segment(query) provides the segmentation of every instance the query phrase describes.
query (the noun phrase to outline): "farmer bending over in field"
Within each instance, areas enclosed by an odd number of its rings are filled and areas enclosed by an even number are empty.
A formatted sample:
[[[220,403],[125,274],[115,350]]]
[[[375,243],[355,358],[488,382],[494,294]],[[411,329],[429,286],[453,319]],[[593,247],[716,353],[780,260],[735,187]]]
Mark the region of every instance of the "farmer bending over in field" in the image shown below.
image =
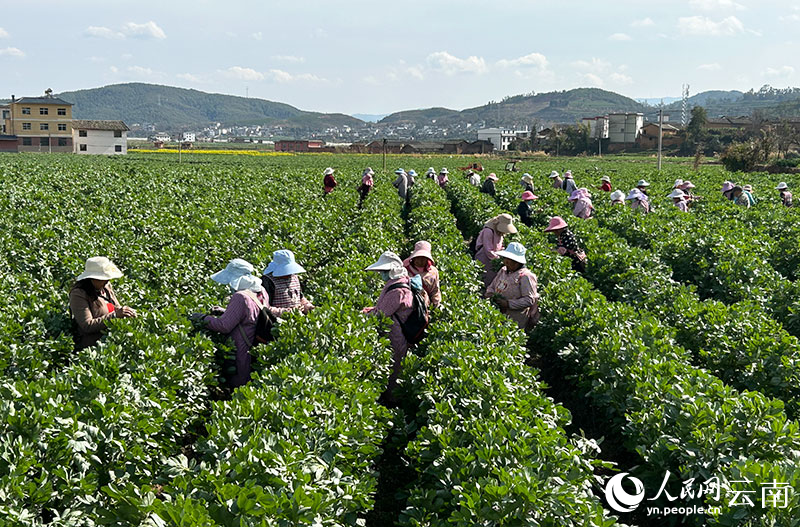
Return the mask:
[[[362,175],[362,184],[357,188],[360,196],[359,203],[359,208],[363,208],[363,203],[366,198],[368,194],[372,189],[374,184],[373,176],[375,172],[368,166],[364,171]]]
[[[792,207],[792,193],[788,190],[788,186],[786,182],[781,182],[777,185],[776,190],[779,190],[780,199],[782,200],[782,204],[786,207]]]
[[[334,188],[338,185],[334,177],[334,168],[329,167],[324,170],[324,178],[323,182],[324,186],[324,195],[326,196],[332,192]]]
[[[224,370],[235,369],[235,373],[226,376],[228,386],[234,388],[245,384],[250,380],[252,358],[249,351],[255,343],[257,319],[262,308],[269,305],[269,299],[258,277],[253,275],[253,267],[247,260],[235,259],[229,262],[225,269],[212,275],[211,279],[218,283],[229,286],[233,293],[226,308],[216,306],[211,309],[211,315],[196,312],[190,315],[191,320],[211,330],[227,335],[232,339],[236,352],[233,365],[227,364]]]
[[[735,197],[733,194],[733,190],[735,186],[731,181],[725,181],[722,186],[721,190],[723,197],[729,200],[733,201]]]
[[[741,186],[736,185],[732,188],[731,192],[733,197],[733,201],[735,205],[741,206],[745,208],[751,208],[751,199]]]
[[[630,205],[632,210],[638,210],[645,214],[650,213],[650,203],[647,195],[643,193],[640,189],[636,188],[631,190],[627,197],[624,199],[630,201]]]
[[[410,288],[410,279],[402,261],[396,254],[390,251],[386,251],[380,257],[377,262],[367,267],[366,271],[378,272],[385,283],[380,295],[374,307],[366,307],[361,312],[370,315],[382,314],[392,320],[392,325],[388,335],[393,351],[393,365],[386,392],[390,395],[396,386],[401,369],[401,364],[407,353],[409,344],[403,332],[400,324],[406,322],[411,314],[413,303],[413,295]]]
[[[625,196],[624,192],[620,190],[615,190],[617,191],[612,192],[609,197],[611,201],[611,206],[618,205],[624,205],[624,200]]]
[[[577,218],[587,219],[591,217],[594,209],[591,199],[591,195],[586,188],[581,188],[574,191],[568,200],[573,203],[573,213]]]
[[[106,257],[94,257],[88,259],[85,264],[85,271],[78,276],[69,293],[69,308],[73,322],[74,338],[76,351],[94,345],[100,340],[107,328],[105,321],[112,318],[127,318],[136,316],[136,311],[126,306],[121,306],[109,281],[123,276],[122,272]]]
[[[304,315],[316,307],[304,297],[299,280],[297,275],[307,272],[304,268],[296,262],[293,252],[289,250],[283,249],[273,252],[273,260],[266,268],[261,278],[261,283],[267,295],[269,305],[276,309],[270,311],[277,317],[293,310],[300,310]]]
[[[520,183],[523,189],[523,192],[527,191],[533,193],[534,191],[534,186],[533,182],[532,177],[529,173],[524,173],[521,179]]]
[[[449,170],[445,167],[443,167],[440,171],[437,180],[438,184],[443,188],[446,186],[449,181],[448,176]]]
[[[552,179],[552,187],[556,189],[560,189],[562,188],[563,180],[559,177],[559,173],[556,171],[551,171],[549,178]]]
[[[480,192],[487,194],[493,197],[496,197],[496,190],[495,183],[498,179],[495,173],[491,173],[486,176],[485,180],[482,185]]]
[[[610,177],[606,175],[605,175],[601,177],[601,185],[598,189],[605,192],[611,192],[612,188]]]
[[[539,295],[537,289],[537,278],[526,266],[525,247],[517,242],[511,242],[506,249],[497,253],[502,258],[504,265],[487,289],[485,296],[490,299],[500,308],[501,312],[518,324],[519,328],[528,331],[532,329],[539,320]]]
[[[420,276],[422,283],[422,287],[426,294],[428,305],[435,308],[441,305],[441,295],[438,270],[432,257],[431,250],[431,244],[426,241],[419,241],[415,244],[413,253],[403,262],[403,264],[410,277]]]
[[[566,191],[568,196],[571,196],[574,191],[577,190],[577,187],[572,174],[571,170],[567,170],[564,174],[564,179],[561,188]]]
[[[497,252],[503,249],[503,245],[504,235],[517,233],[517,229],[513,224],[513,219],[511,215],[507,214],[500,214],[486,222],[483,228],[477,236],[475,243],[475,259],[481,262],[484,266],[485,271],[483,277],[484,287],[488,287],[494,278],[497,272],[495,268],[494,261],[498,258]]]
[[[522,193],[521,200],[516,210],[517,214],[524,225],[531,227],[533,223],[533,209],[532,204],[534,200],[539,198],[531,192],[526,190]]]
[[[565,221],[560,216],[554,216],[550,221],[548,226],[544,232],[552,232],[557,235],[557,246],[553,251],[563,256],[565,255],[570,257],[572,261],[572,269],[581,273],[585,273],[586,258],[586,254],[580,246],[578,239],[569,229]]]
[[[684,192],[676,188],[672,192],[668,197],[673,199],[673,205],[683,212],[688,212],[688,205],[685,196]]]

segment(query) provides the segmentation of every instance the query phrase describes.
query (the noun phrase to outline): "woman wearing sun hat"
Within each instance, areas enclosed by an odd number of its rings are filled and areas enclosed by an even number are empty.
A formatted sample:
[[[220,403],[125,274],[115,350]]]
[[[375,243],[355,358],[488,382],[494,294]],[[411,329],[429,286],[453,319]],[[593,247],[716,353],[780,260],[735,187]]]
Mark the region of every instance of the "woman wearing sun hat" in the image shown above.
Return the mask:
[[[532,177],[529,173],[523,173],[520,183],[523,189],[523,192],[529,192],[534,193],[534,186],[533,182]]]
[[[549,177],[552,181],[552,187],[556,189],[560,189],[562,188],[563,180],[559,177],[559,173],[554,170],[550,173]]]
[[[683,191],[679,189],[675,188],[672,192],[668,197],[673,199],[673,203],[677,208],[683,212],[688,212],[688,205]]]
[[[522,194],[520,202],[516,210],[517,215],[519,216],[522,223],[530,228],[533,223],[533,211],[532,202],[539,198],[531,192],[526,190]]]
[[[362,184],[358,187],[359,197],[360,195],[359,204],[359,208],[363,207],[363,203],[369,193],[372,189],[374,185],[374,179],[373,181],[374,172],[371,167],[367,167],[364,171],[362,175]]]
[[[729,200],[733,201],[734,199],[733,191],[735,184],[729,181],[725,181],[722,186],[721,191],[723,196]]]
[[[609,197],[611,201],[611,205],[624,205],[625,194],[622,190],[617,190],[612,192]]]
[[[431,254],[431,244],[426,241],[419,241],[415,244],[413,253],[402,262],[410,277],[420,276],[422,282],[422,286],[427,295],[429,305],[434,308],[440,306],[441,302],[441,295],[439,279],[439,273]]]
[[[269,304],[276,309],[272,311],[275,316],[280,316],[285,313],[294,310],[299,310],[304,314],[314,309],[313,304],[304,297],[299,280],[297,275],[307,272],[304,268],[296,262],[294,252],[284,249],[273,252],[273,259],[264,272],[261,279],[262,283],[267,293]]]
[[[261,279],[253,274],[254,268],[250,263],[242,259],[234,259],[229,262],[225,269],[212,275],[211,279],[220,284],[228,286],[233,293],[226,308],[212,307],[212,315],[197,313],[190,314],[190,319],[213,331],[230,336],[236,351],[234,362],[235,372],[225,376],[228,385],[233,388],[243,385],[250,380],[252,358],[249,351],[255,343],[256,323],[262,307],[269,307],[269,299],[261,284]]]
[[[526,249],[521,243],[511,242],[505,250],[500,251],[496,254],[503,260],[504,266],[498,273],[486,290],[485,297],[493,300],[504,314],[518,324],[519,328],[528,331],[532,329],[538,321],[540,315],[538,305],[539,296],[537,288],[537,278],[526,266]]]
[[[438,183],[443,189],[447,184],[449,180],[448,177],[449,170],[445,167],[443,167],[440,171],[437,180]]]
[[[632,210],[638,210],[645,214],[650,213],[650,204],[649,199],[645,193],[638,188],[635,188],[630,191],[628,195],[625,199],[630,201],[630,205]]]
[[[569,256],[572,261],[572,269],[581,273],[585,273],[586,258],[586,254],[582,248],[576,236],[569,229],[566,222],[559,215],[551,218],[548,226],[544,232],[551,232],[557,235],[557,246],[553,251],[563,256]]]
[[[85,270],[77,278],[69,293],[69,306],[74,325],[75,332],[74,336],[76,351],[96,344],[100,340],[106,329],[105,321],[112,318],[127,318],[136,316],[136,311],[126,306],[121,306],[109,281],[121,277],[122,273],[115,264],[105,257],[93,257],[88,259],[85,264]]]
[[[425,174],[426,178],[433,179],[435,179],[436,175],[436,171],[435,171],[434,167],[429,167]]]
[[[324,177],[323,181],[324,189],[324,195],[326,196],[331,193],[338,184],[335,179],[334,174],[334,168],[329,167],[324,170]]]
[[[564,179],[562,185],[562,190],[566,191],[568,196],[571,196],[574,191],[577,190],[577,186],[574,180],[571,170],[567,170],[564,174]]]
[[[409,343],[404,335],[400,324],[407,321],[412,311],[413,305],[413,295],[411,289],[410,279],[401,259],[394,252],[385,251],[376,262],[366,268],[365,271],[378,272],[385,283],[375,306],[364,308],[361,312],[372,316],[380,313],[392,320],[392,325],[388,336],[393,352],[393,365],[387,388],[387,393],[391,394],[397,383],[397,379],[400,375],[402,362],[408,351]]]
[[[591,195],[586,188],[579,188],[581,189],[576,189],[568,199],[569,201],[573,203],[573,214],[577,217],[583,219],[587,219],[591,217],[594,209],[591,199]]]
[[[493,197],[496,197],[496,190],[495,183],[498,179],[495,173],[491,173],[486,176],[481,188],[480,192],[487,194]]]
[[[606,175],[605,175],[601,177],[601,185],[598,189],[605,192],[610,192],[612,191],[612,187],[610,177]]]
[[[484,285],[486,288],[495,277],[496,273],[493,262],[498,257],[496,253],[503,249],[503,242],[505,234],[513,234],[517,233],[517,229],[513,224],[513,217],[509,214],[501,214],[490,219],[486,222],[483,228],[477,236],[475,246],[476,248],[475,259],[479,261],[484,265],[485,271],[483,279]]]
[[[783,205],[787,207],[792,207],[792,193],[788,190],[788,186],[786,182],[780,182],[775,189],[779,190],[779,194]]]

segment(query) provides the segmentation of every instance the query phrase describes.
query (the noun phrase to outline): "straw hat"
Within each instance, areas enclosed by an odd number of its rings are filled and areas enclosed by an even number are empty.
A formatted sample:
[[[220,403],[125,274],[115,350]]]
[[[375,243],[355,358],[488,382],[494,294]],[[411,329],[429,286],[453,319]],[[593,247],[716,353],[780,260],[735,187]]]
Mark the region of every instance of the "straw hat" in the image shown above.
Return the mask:
[[[521,197],[521,200],[524,201],[534,200],[538,199],[538,196],[534,195],[533,193],[529,191],[524,191]]]
[[[289,250],[278,250],[273,253],[273,260],[271,264],[273,276],[280,277],[303,273],[307,272],[303,267],[296,263],[294,253]]]
[[[752,186],[748,184],[749,185],[745,185],[742,187],[744,191],[752,192],[753,189]]]
[[[507,248],[496,253],[497,256],[507,258],[522,264],[526,264],[526,249],[521,243],[517,242],[511,242]]]
[[[675,189],[670,193],[668,197],[671,198],[676,199],[674,198],[684,199],[685,197],[685,193],[679,189]]]
[[[325,169],[324,174],[325,175],[331,175],[334,173],[334,169],[330,167],[329,167]]]
[[[625,198],[625,194],[621,190],[617,190],[613,192],[609,195],[611,202],[616,201],[620,201],[624,199]]]
[[[504,213],[492,218],[485,223],[484,227],[489,227],[503,234],[513,234],[517,233],[517,228],[513,224],[513,219],[510,214]]]
[[[414,250],[411,254],[408,259],[410,261],[417,257],[421,256],[428,258],[435,266],[435,262],[432,257],[431,250],[431,244],[426,241],[419,241],[415,243]]]
[[[544,232],[550,232],[561,229],[567,227],[567,223],[563,219],[563,218],[559,216],[555,216],[550,219],[549,225],[545,228]]]
[[[109,280],[119,278],[123,276],[122,272],[117,267],[115,264],[105,257],[91,257],[85,263],[85,270],[76,279],[77,282],[84,279]]]
[[[788,186],[786,182],[780,182],[775,189],[778,190],[783,190],[788,189]]]
[[[560,174],[556,171],[551,171],[550,175],[548,176],[551,178],[557,178],[559,175]]]

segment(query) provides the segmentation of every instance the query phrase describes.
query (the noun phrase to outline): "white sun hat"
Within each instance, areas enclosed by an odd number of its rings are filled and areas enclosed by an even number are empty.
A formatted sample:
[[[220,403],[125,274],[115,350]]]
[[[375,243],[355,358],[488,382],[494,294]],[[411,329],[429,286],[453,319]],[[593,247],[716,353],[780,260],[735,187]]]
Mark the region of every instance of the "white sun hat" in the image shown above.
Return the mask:
[[[366,271],[386,271],[391,270],[397,267],[403,267],[403,263],[397,254],[391,251],[386,251],[379,257],[378,261],[365,268]]]
[[[334,169],[330,167],[329,167],[325,169],[324,174],[325,175],[331,175],[334,173]]]
[[[611,181],[609,176],[607,175],[605,175],[601,177],[601,181],[609,182],[610,183]]]
[[[239,278],[246,275],[251,275],[255,268],[248,262],[242,259],[237,258],[230,261],[227,265],[225,269],[216,273],[211,276],[211,279],[220,284],[230,284]]]
[[[642,179],[637,183],[636,187],[646,187],[650,185],[646,180]]]
[[[448,174],[449,172],[447,168],[445,167],[443,167],[440,171],[439,173],[442,174]]]
[[[681,199],[685,198],[685,193],[678,189],[676,189],[671,192],[668,197],[671,198],[681,198]]]
[[[612,202],[615,201],[623,200],[625,198],[625,194],[624,192],[620,190],[615,190],[617,191],[612,192],[609,197]]]
[[[558,172],[554,170],[553,172],[552,170],[549,176],[551,178],[555,178],[559,176],[559,174]]]
[[[503,257],[508,258],[514,261],[522,264],[526,264],[526,249],[521,243],[517,242],[510,243],[506,249],[497,252],[496,255],[499,257]]]
[[[109,280],[119,278],[123,276],[122,272],[117,267],[115,264],[105,257],[93,257],[86,260],[84,272],[79,275],[76,279],[77,282],[84,279]]]
[[[676,179],[674,183],[673,188],[676,188],[681,186],[684,184],[684,180],[680,179]]]
[[[775,189],[778,190],[783,190],[788,188],[788,186],[786,182],[780,182]]]

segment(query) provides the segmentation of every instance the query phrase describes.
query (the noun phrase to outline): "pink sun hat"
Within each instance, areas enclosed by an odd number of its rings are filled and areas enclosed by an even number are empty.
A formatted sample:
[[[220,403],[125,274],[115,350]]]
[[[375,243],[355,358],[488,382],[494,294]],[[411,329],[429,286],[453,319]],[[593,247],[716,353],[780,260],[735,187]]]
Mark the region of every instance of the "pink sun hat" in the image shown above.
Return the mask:
[[[427,257],[435,266],[435,262],[432,257],[431,250],[431,244],[426,241],[419,241],[415,243],[414,250],[410,255],[406,261],[410,261],[419,256]]]
[[[733,183],[729,181],[725,181],[722,186],[722,188],[721,192],[726,192],[731,190],[735,187]]]
[[[687,180],[686,180],[680,188],[681,190],[685,190],[695,188],[695,184],[694,186],[691,181]]]
[[[495,173],[489,173],[486,179],[489,179],[497,182],[498,178]]]
[[[523,201],[534,200],[538,199],[538,196],[534,195],[531,191],[526,191],[522,194],[521,199]]]
[[[567,227],[567,225],[563,218],[559,216],[551,217],[549,224],[547,228],[545,228],[544,232],[549,232]]]

